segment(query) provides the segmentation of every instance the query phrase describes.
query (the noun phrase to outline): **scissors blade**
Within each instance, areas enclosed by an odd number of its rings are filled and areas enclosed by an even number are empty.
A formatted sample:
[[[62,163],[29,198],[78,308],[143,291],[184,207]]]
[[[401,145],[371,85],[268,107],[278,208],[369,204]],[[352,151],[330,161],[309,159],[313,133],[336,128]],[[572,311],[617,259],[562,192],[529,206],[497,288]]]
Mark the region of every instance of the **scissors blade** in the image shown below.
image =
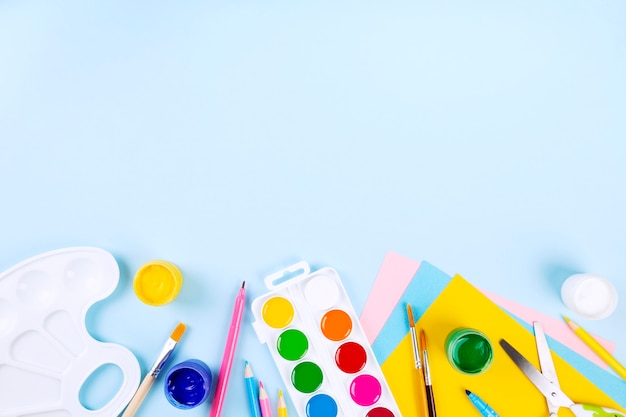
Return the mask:
[[[499,342],[500,344],[507,354],[524,374],[551,403],[560,407],[568,407],[573,404],[573,401],[562,392],[558,386],[556,386],[534,367],[527,359],[505,340],[501,339]]]
[[[556,371],[547,340],[541,324],[540,322],[534,322],[533,325],[535,336],[538,355],[542,374],[551,382],[556,389],[560,389],[560,387],[557,376]],[[558,412],[559,406],[553,403],[551,397],[547,397],[546,400],[550,414],[554,414]]]

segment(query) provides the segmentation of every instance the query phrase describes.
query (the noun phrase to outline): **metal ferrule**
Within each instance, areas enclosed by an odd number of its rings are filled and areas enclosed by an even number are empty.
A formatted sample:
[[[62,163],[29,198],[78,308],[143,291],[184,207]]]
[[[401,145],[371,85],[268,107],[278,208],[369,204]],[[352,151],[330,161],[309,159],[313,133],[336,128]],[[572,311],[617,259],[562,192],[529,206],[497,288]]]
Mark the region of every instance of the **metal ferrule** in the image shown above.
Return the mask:
[[[148,373],[155,378],[156,378],[161,370],[164,364],[167,360],[176,346],[177,342],[172,339],[169,339],[164,346],[157,359]]]
[[[427,350],[423,350],[424,366],[424,374],[425,384],[428,385],[432,385],[431,383],[430,366],[429,368],[428,354]]]
[[[414,359],[415,363],[415,367],[416,369],[420,369],[422,365],[421,364],[419,352],[419,346],[417,341],[416,332],[414,327],[410,328]]]

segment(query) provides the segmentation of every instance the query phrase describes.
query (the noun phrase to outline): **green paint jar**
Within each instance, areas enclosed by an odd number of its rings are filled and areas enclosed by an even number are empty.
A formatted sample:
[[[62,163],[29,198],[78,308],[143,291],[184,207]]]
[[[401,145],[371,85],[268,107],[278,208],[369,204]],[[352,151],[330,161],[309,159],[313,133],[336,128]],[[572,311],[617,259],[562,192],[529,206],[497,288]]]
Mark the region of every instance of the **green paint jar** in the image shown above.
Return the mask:
[[[445,342],[445,348],[449,362],[455,369],[463,373],[476,375],[485,372],[490,366],[493,359],[493,347],[486,335],[476,329],[468,328],[457,328],[448,335]]]

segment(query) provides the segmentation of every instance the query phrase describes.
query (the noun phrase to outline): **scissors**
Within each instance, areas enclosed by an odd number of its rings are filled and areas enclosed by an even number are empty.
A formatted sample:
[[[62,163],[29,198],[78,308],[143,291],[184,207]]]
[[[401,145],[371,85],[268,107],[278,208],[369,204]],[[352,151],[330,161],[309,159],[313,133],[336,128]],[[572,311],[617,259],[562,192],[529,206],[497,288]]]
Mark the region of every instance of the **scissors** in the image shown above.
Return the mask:
[[[559,408],[569,408],[577,417],[626,417],[621,411],[600,406],[585,404],[578,404],[571,400],[560,388],[553,361],[546,338],[541,325],[538,321],[533,324],[541,372],[512,346],[506,340],[502,339],[499,342],[502,347],[508,355],[524,374],[546,398],[548,409],[551,417],[557,417]]]

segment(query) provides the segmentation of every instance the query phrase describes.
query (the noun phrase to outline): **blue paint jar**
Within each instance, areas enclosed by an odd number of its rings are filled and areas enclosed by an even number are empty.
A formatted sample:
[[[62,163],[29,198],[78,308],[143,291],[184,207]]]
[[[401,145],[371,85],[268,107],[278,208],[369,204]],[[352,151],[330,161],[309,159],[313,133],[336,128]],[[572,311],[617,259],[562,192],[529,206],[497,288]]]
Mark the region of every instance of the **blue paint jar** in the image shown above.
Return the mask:
[[[164,381],[164,389],[165,395],[170,404],[179,409],[190,409],[199,405],[207,399],[211,388],[212,378],[211,371],[205,363],[196,359],[191,359],[174,365],[168,372]]]

